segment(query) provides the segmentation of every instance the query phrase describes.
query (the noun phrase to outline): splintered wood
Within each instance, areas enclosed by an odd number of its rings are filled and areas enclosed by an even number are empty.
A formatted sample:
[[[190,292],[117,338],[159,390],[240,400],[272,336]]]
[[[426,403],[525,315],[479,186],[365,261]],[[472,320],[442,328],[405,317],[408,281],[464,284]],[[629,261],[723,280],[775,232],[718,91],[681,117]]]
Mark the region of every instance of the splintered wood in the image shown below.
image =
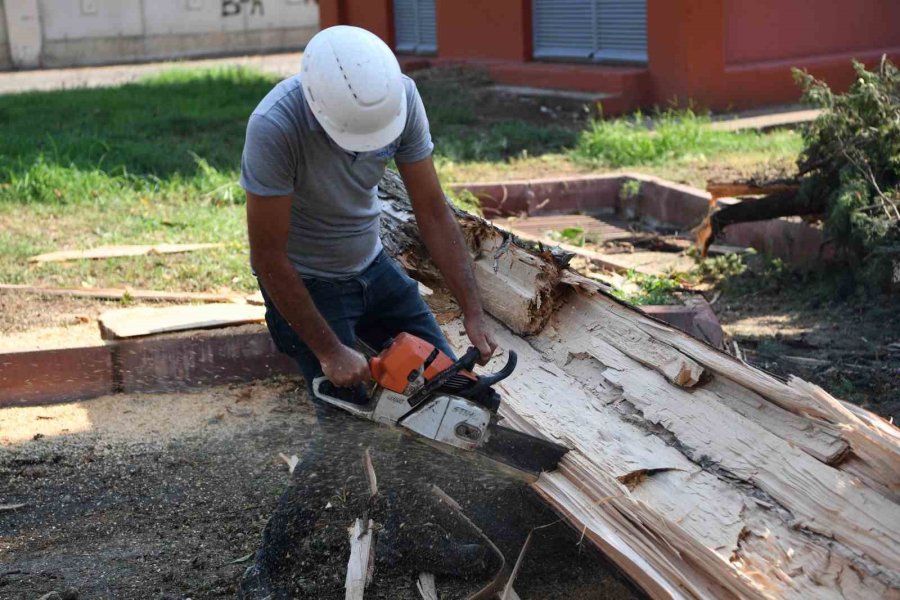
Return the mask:
[[[364,592],[371,578],[370,566],[372,562],[373,522],[369,519],[366,523],[361,519],[356,519],[349,531],[351,552],[348,564],[345,586],[345,600],[363,600]]]
[[[601,286],[562,268],[550,251],[532,252],[473,215],[457,214],[472,252],[487,311],[497,320],[496,334],[504,351],[494,360],[505,361],[505,351],[516,350],[520,362],[515,374],[498,386],[505,399],[500,411],[506,425],[553,439],[571,448],[556,471],[542,474],[532,488],[584,537],[599,548],[653,598],[900,598],[900,434],[894,426],[861,408],[837,400],[818,387],[798,379],[782,381],[609,297]],[[387,174],[381,188],[384,236],[389,252],[431,284],[440,284],[416,233],[409,204],[395,174]],[[458,321],[444,327],[452,343],[464,347]]]

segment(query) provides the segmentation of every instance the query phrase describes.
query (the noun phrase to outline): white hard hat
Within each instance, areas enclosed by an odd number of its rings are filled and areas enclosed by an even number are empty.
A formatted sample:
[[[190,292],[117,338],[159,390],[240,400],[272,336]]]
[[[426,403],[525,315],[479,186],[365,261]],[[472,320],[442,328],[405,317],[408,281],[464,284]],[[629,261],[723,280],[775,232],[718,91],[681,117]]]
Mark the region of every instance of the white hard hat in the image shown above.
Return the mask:
[[[407,114],[407,98],[398,61],[388,46],[373,33],[357,27],[339,25],[322,30],[312,38],[305,49],[302,61],[302,87],[305,98],[317,120],[332,139],[345,150],[360,152],[375,150],[387,146],[401,135],[405,125]]]

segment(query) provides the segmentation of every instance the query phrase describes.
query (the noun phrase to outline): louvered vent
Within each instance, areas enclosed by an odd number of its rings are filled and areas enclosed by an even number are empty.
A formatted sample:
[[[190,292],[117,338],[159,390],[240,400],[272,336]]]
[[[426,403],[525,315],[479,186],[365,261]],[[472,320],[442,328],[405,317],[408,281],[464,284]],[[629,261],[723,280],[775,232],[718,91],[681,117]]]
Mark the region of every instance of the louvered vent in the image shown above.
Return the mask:
[[[394,10],[396,50],[402,53],[427,54],[434,54],[437,50],[436,19],[435,0],[394,0]]]
[[[533,0],[534,58],[562,59],[566,58],[586,60],[607,61],[647,62],[646,13],[646,0]]]

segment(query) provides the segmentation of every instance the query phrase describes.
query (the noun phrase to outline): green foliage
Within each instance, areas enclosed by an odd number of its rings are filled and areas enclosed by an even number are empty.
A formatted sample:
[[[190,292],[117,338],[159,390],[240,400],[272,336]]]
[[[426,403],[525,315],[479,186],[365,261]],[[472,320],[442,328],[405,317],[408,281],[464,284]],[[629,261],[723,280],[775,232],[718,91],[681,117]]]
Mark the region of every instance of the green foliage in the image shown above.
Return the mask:
[[[870,72],[861,64],[854,61],[857,78],[845,94],[834,94],[825,83],[802,71],[794,70],[795,78],[803,89],[805,100],[826,110],[804,134],[805,147],[798,162],[799,170],[803,178],[800,192],[814,198],[824,196],[827,205],[826,232],[837,244],[845,262],[841,267],[854,269],[860,282],[880,289],[890,281],[893,261],[898,259],[896,248],[900,241],[900,71],[884,57],[877,69]]]
[[[738,276],[745,272],[747,268],[743,256],[733,253],[716,256],[702,257],[698,249],[692,245],[685,253],[697,263],[688,275],[690,280],[716,283],[730,277]]]
[[[584,229],[580,227],[568,227],[558,231],[548,231],[547,234],[553,240],[577,246],[584,246],[586,242],[586,233]]]
[[[619,197],[622,200],[626,200],[637,197],[639,195],[641,187],[641,181],[636,179],[630,179],[623,184],[620,190]]]
[[[673,276],[658,276],[639,273],[632,269],[626,275],[628,281],[637,285],[637,289],[633,291],[619,289],[612,291],[615,296],[631,304],[638,305],[670,305],[680,303],[674,293],[679,289],[679,280]]]
[[[633,118],[593,121],[589,129],[581,133],[572,154],[577,160],[614,167],[655,164],[676,160],[706,159],[719,153],[781,148],[789,150],[799,150],[799,137],[791,132],[777,132],[770,134],[762,134],[752,131],[718,131],[709,127],[710,119],[706,116],[698,115],[691,110],[679,111],[669,110],[653,117],[651,126],[639,111]]]

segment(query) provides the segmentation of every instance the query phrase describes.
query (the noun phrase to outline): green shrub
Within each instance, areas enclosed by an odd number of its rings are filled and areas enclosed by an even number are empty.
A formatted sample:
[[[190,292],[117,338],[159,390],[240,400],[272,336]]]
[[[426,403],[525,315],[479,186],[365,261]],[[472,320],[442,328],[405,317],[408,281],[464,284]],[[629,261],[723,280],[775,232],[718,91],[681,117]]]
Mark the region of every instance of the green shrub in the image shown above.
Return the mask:
[[[638,305],[667,305],[680,304],[675,294],[679,287],[679,280],[675,277],[650,275],[640,273],[632,269],[625,275],[628,281],[637,285],[637,291],[630,291],[619,289],[612,291],[613,295],[631,304]]]
[[[836,242],[843,261],[839,268],[852,268],[859,283],[881,288],[889,283],[892,273],[892,263],[900,258],[900,118],[900,71],[884,57],[877,69],[870,72],[860,63],[853,61],[857,78],[845,94],[834,94],[826,84],[801,71],[794,70],[795,78],[804,90],[804,100],[825,109],[804,134],[805,147],[798,162],[799,171],[802,177],[800,193],[815,198],[825,198],[826,212],[826,234]]]

